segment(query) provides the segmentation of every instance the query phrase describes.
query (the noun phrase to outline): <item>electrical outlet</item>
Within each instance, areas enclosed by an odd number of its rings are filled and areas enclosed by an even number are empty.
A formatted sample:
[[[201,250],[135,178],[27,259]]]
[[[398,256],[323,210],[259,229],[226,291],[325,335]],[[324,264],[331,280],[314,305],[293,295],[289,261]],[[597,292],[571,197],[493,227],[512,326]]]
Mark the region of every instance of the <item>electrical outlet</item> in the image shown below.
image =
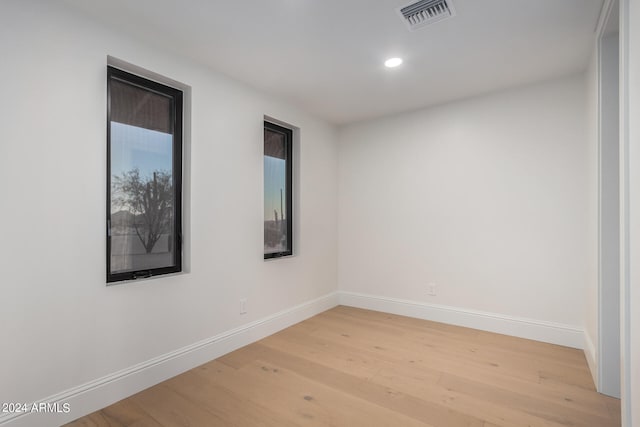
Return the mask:
[[[427,284],[427,294],[431,296],[436,296],[437,294],[437,288],[435,283],[431,283]]]
[[[247,299],[240,299],[240,314],[246,314],[247,312]]]

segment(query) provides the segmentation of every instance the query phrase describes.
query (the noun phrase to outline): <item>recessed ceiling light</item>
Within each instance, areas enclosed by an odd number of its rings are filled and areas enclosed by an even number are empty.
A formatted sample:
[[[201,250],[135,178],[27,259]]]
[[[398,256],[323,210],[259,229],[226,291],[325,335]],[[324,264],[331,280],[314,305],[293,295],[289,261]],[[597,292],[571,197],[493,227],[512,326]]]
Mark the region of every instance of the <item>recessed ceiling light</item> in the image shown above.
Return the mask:
[[[398,66],[402,64],[403,60],[400,58],[394,57],[396,58],[391,58],[386,60],[384,64],[385,64],[385,66],[389,68],[393,68]]]

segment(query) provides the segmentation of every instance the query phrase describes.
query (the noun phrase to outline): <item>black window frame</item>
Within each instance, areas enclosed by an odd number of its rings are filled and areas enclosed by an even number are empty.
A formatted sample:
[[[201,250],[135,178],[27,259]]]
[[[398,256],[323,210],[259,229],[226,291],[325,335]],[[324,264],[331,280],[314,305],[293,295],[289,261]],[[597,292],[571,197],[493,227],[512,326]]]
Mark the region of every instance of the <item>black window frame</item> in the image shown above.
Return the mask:
[[[293,130],[264,119],[264,129],[284,135],[285,151],[286,158],[285,161],[285,180],[286,192],[285,203],[287,215],[287,222],[286,226],[287,238],[287,250],[283,251],[264,254],[264,260],[285,257],[293,255],[293,224],[295,217],[293,210]],[[264,139],[263,146],[264,148]]]
[[[107,66],[107,166],[106,207],[106,284],[152,277],[181,272],[182,268],[182,176],[183,170],[182,165],[183,143],[183,91],[123,70],[112,66]],[[173,237],[171,241],[174,249],[174,265],[138,271],[131,271],[111,273],[111,182],[111,83],[113,79],[171,98],[171,112],[173,125],[172,162],[172,182],[174,193]]]

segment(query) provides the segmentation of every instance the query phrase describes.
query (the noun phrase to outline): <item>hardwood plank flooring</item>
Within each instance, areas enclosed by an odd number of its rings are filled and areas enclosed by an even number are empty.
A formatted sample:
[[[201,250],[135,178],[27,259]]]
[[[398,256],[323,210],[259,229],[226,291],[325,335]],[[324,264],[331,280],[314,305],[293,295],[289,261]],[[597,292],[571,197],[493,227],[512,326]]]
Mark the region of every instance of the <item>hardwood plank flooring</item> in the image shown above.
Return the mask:
[[[384,313],[339,306],[162,383],[67,425],[73,427],[285,426],[326,426],[549,427],[572,426],[599,427],[620,426],[620,401],[596,392],[582,351],[528,340]]]

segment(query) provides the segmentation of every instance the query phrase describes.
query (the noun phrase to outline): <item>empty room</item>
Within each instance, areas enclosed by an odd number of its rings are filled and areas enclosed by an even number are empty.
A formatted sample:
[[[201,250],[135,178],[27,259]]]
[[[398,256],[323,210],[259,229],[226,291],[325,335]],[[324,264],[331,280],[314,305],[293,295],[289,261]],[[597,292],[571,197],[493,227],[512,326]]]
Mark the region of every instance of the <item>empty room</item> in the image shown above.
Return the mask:
[[[2,83],[0,173],[2,235],[0,295],[0,427],[100,426],[387,426],[478,427],[545,426],[640,427],[640,3],[636,0],[135,0],[1,0],[0,5],[0,74]]]

